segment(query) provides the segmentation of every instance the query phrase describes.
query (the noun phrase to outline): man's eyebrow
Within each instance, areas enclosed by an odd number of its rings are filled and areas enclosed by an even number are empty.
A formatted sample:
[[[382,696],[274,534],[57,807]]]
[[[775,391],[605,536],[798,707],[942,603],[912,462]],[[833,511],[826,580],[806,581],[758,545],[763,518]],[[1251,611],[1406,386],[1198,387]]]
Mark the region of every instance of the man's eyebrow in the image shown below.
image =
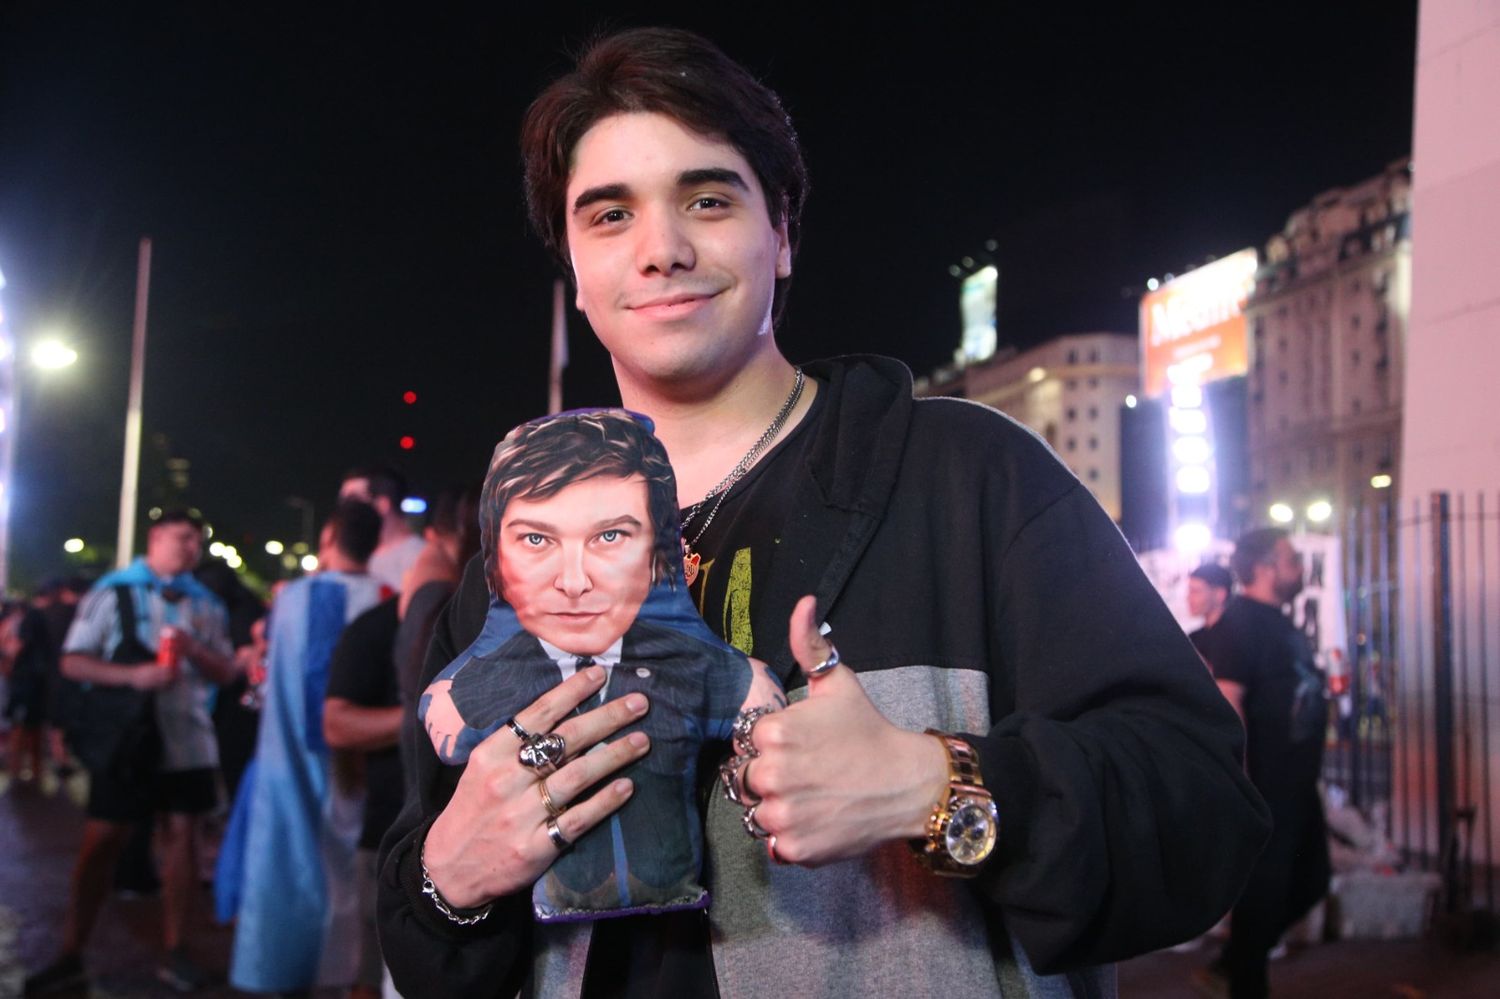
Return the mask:
[[[593,187],[585,190],[578,195],[574,202],[572,210],[575,214],[595,203],[603,201],[626,200],[630,195],[630,188],[621,182]]]
[[[541,521],[523,518],[516,518],[505,522],[504,527],[508,530],[518,528],[523,528],[541,533],[555,534],[559,533],[559,529],[554,525]],[[592,531],[603,531],[618,527],[626,526],[639,528],[641,523],[636,517],[627,514],[597,522],[591,526]]]
[[[542,533],[556,534],[558,530],[554,525],[544,522],[519,518],[505,522],[504,528],[508,530],[519,527],[526,528]]]
[[[732,169],[726,168],[709,167],[683,171],[678,178],[678,187],[687,187],[705,184],[728,184],[739,188],[748,193],[750,189],[748,184],[740,173]]]
[[[678,175],[677,186],[682,188],[708,184],[724,184],[736,187],[748,193],[751,189],[743,176],[734,169],[717,167],[704,167],[683,171]],[[571,211],[576,214],[597,202],[627,200],[633,195],[630,187],[623,183],[612,183],[585,189],[575,198]]]
[[[631,527],[640,528],[641,522],[636,518],[629,514],[598,522],[593,527],[594,531],[604,531],[619,527]]]

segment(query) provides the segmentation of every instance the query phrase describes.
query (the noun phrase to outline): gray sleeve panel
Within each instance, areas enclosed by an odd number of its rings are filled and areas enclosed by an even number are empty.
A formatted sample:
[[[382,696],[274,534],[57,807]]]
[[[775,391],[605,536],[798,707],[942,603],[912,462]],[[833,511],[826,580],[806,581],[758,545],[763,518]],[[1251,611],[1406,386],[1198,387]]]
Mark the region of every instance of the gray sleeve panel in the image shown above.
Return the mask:
[[[891,843],[867,856],[815,869],[770,864],[763,845],[744,834],[740,810],[715,794],[708,808],[708,842],[714,959],[721,995],[728,999],[780,994],[813,997],[899,995],[906,999],[968,997],[1111,997],[1115,995],[1113,966],[1054,976],[1038,976],[1012,940],[991,940],[988,915],[969,882],[936,876],[920,866],[903,843]],[[877,708],[897,725],[911,730],[988,731],[988,679],[983,672],[913,665],[860,674],[859,679]],[[791,694],[793,702],[806,696],[804,687]]]

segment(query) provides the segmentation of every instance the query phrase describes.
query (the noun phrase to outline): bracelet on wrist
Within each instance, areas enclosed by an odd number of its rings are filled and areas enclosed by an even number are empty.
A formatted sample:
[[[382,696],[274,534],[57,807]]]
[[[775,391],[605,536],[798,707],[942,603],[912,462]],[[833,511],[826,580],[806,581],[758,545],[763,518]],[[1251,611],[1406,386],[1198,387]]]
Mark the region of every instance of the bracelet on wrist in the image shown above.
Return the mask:
[[[470,908],[461,908],[450,905],[442,896],[433,881],[425,862],[425,842],[418,856],[422,879],[422,893],[427,896],[440,914],[453,923],[463,926],[470,926],[478,924],[488,917],[493,908],[493,902]]]

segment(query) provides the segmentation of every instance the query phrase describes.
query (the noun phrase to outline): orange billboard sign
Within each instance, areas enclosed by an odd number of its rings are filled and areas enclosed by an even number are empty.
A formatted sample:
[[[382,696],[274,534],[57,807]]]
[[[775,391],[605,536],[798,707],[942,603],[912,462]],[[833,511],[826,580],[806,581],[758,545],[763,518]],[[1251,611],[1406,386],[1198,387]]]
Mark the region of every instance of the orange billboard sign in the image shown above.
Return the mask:
[[[1140,332],[1143,394],[1149,397],[1161,396],[1176,380],[1185,379],[1199,384],[1246,373],[1248,362],[1248,340],[1244,310],[1258,265],[1257,251],[1251,247],[1174,278],[1142,298],[1140,308]]]

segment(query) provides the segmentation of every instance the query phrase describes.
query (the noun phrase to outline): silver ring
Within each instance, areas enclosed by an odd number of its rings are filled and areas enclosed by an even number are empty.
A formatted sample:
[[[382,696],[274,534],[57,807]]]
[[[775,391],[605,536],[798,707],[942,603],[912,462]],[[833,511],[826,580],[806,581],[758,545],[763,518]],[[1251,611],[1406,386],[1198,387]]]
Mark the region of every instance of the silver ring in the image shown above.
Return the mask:
[[[779,865],[784,865],[788,862],[780,858],[777,852],[777,838],[774,834],[767,837],[767,848],[770,859],[775,863]]]
[[[506,720],[504,724],[523,742],[531,738],[531,733],[519,724],[513,716]]]
[[[529,735],[523,742],[518,752],[518,761],[544,778],[557,770],[563,761],[566,754],[566,743],[562,736],[555,733]]]
[[[737,714],[733,727],[733,745],[738,755],[748,758],[758,757],[759,753],[752,740],[753,730],[758,721],[767,714],[771,713],[772,709],[765,706],[758,706]]]
[[[742,807],[761,803],[759,798],[751,801],[743,779],[751,758],[742,756],[733,756],[720,763],[719,773],[726,799],[735,805]]]
[[[755,817],[755,812],[758,807],[759,802],[746,808],[742,818],[742,823],[748,834],[757,839],[762,840],[769,839],[771,834],[760,825]]]
[[[841,657],[836,647],[830,642],[828,656],[808,671],[808,676],[814,678],[819,677],[834,669],[841,663]]]
[[[544,824],[548,835],[554,845],[560,853],[565,852],[573,845],[561,832],[555,817],[549,817]]]
[[[542,802],[550,818],[554,820],[562,815],[567,809],[567,805],[558,805],[553,799],[545,779],[541,779],[537,784]]]

